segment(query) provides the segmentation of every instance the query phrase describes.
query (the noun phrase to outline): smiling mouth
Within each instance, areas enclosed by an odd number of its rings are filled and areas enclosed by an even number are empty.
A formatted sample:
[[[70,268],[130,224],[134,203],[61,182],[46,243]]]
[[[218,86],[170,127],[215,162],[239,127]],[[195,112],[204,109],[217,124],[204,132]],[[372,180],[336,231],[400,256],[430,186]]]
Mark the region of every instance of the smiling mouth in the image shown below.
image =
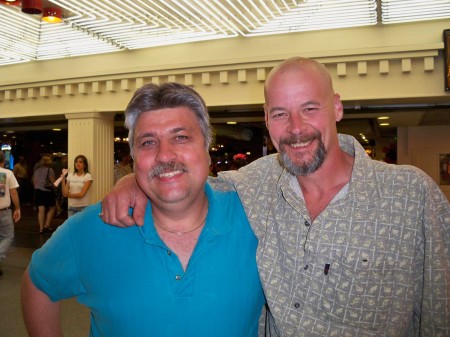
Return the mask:
[[[158,177],[163,178],[170,178],[179,174],[183,173],[183,171],[181,170],[176,170],[178,171],[174,171],[162,173],[158,175]]]
[[[309,146],[312,142],[312,140],[308,140],[310,141],[302,142],[298,142],[289,144],[290,147],[295,148],[301,148]]]
[[[167,179],[179,175],[188,171],[187,167],[183,164],[178,162],[170,162],[168,163],[160,163],[158,164],[149,171],[149,177],[157,177],[163,179]]]

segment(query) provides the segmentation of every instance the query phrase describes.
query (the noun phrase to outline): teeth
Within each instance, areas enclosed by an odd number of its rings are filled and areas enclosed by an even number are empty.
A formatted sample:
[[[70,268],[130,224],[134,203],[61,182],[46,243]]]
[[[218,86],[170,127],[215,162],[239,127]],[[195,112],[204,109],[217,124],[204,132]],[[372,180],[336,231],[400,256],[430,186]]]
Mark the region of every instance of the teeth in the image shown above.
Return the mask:
[[[311,142],[312,141],[307,141],[309,142],[294,143],[290,145],[291,147],[295,148],[304,147],[308,146]]]
[[[163,173],[159,175],[159,177],[164,178],[169,178],[174,176],[178,174],[180,174],[183,172],[180,170],[176,171],[175,171]]]

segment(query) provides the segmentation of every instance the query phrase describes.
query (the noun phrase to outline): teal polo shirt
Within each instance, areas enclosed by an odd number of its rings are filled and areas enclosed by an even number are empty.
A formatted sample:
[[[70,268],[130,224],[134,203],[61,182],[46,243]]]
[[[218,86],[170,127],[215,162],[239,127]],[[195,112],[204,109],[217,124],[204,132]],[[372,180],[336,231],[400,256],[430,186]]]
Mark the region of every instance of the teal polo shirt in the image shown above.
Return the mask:
[[[34,253],[30,265],[30,276],[34,284],[54,301],[73,297],[91,309],[91,336],[124,337],[154,336],[237,337],[257,336],[258,320],[265,300],[257,269],[256,260],[257,239],[251,229],[236,192],[217,192],[206,185],[205,190],[210,204],[206,222],[185,272],[175,254],[170,250],[159,237],[153,225],[150,202],[147,208],[143,227],[118,228],[104,224],[98,216],[102,205],[96,204],[70,218],[56,231],[43,247]]]

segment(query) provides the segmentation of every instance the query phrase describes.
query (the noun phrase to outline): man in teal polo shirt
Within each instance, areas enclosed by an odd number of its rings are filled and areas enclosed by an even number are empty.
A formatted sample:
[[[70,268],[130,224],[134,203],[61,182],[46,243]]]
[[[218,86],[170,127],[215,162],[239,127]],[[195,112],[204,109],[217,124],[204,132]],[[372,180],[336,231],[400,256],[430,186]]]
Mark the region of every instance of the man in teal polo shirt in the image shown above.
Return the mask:
[[[100,204],[93,205],[70,219],[56,231],[50,240],[34,254],[22,282],[22,300],[25,322],[30,336],[61,336],[59,309],[59,300],[76,296],[78,301],[91,309],[91,336],[225,336],[258,336],[258,319],[265,301],[256,264],[257,239],[251,229],[236,192],[215,192],[206,183],[210,162],[208,151],[211,140],[209,119],[204,102],[194,90],[181,84],[167,83],[160,86],[149,84],[136,91],[125,112],[136,179],[148,198],[144,227],[132,227],[125,230],[105,225],[102,221]]]

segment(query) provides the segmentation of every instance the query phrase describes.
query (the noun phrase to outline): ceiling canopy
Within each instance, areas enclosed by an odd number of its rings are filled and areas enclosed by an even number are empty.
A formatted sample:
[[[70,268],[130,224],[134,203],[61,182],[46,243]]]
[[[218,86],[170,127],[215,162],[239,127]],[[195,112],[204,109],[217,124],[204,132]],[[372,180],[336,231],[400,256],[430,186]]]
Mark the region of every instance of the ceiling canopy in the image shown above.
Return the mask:
[[[298,32],[328,29],[423,20],[450,18],[450,1],[444,0],[264,0],[34,0],[44,8],[51,8],[62,11],[62,23],[49,23],[43,20],[41,13],[29,14],[22,12],[22,1],[0,0],[0,65],[91,54],[104,53],[205,40]]]

